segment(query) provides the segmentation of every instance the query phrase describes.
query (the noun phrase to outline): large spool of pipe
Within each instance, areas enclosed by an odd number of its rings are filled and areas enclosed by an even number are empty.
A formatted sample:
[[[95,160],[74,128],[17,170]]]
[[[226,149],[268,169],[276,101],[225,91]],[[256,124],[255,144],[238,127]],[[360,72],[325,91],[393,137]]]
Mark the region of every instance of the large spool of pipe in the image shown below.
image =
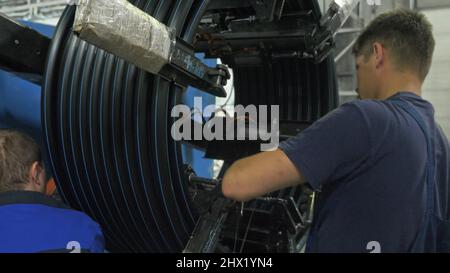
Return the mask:
[[[108,250],[115,252],[177,252],[182,250],[186,244],[198,218],[189,193],[186,179],[183,175],[181,145],[170,138],[170,128],[174,120],[169,116],[172,106],[180,103],[183,90],[161,78],[145,72],[118,58],[82,41],[72,34],[72,26],[75,10],[75,6],[68,6],[60,20],[50,50],[43,88],[42,111],[43,134],[55,178],[64,201],[74,208],[85,212],[98,222],[104,230]],[[255,103],[275,104],[281,98],[286,104],[281,103],[281,111],[285,111],[288,119],[304,118],[313,121],[335,107],[337,94],[334,67],[331,57],[319,65],[292,60],[273,66],[273,71],[257,68],[237,68],[237,102],[244,104]],[[189,43],[193,42],[197,27],[209,4],[210,0],[131,0],[130,2],[176,30],[177,34]],[[251,101],[258,89],[248,87],[244,80],[248,77],[251,81],[271,80],[274,88],[266,87],[266,101]],[[301,113],[293,111],[297,107],[301,107]],[[274,85],[282,79],[284,85]],[[289,95],[283,95],[287,86]]]

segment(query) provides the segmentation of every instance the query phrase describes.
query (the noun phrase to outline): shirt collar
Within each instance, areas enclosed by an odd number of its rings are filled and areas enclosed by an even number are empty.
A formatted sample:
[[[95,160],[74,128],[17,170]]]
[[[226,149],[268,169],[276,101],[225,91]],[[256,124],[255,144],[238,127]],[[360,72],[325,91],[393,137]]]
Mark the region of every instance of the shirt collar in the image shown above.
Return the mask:
[[[44,205],[57,208],[61,208],[68,209],[68,207],[63,203],[51,197],[49,197],[43,194],[38,192],[28,191],[11,191],[7,192],[0,192],[0,206],[18,204],[35,204]]]
[[[399,92],[388,98],[387,100],[393,99],[397,97],[407,97],[417,99],[422,99],[421,97],[416,94],[409,91],[403,91]]]

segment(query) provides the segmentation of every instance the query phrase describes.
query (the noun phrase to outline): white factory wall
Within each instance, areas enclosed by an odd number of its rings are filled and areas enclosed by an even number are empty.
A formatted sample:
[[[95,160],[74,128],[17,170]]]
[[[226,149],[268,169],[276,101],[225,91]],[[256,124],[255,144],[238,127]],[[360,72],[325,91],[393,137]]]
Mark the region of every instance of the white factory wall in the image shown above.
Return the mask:
[[[426,8],[432,8],[449,7],[450,5],[450,1],[448,0],[417,0],[417,6],[419,9]]]
[[[446,8],[444,9],[435,9],[423,10],[424,14],[428,17],[434,27],[434,33],[436,41],[436,48],[433,62],[430,73],[423,88],[424,98],[430,101],[435,106],[436,114],[436,118],[438,122],[444,130],[448,138],[450,138],[450,26],[449,22],[450,14],[450,8]]]

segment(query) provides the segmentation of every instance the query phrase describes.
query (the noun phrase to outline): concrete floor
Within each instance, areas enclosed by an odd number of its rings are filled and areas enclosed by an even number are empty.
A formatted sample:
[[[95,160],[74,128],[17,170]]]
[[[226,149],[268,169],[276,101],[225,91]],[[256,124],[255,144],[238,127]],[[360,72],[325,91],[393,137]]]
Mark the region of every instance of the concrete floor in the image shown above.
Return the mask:
[[[448,138],[450,139],[450,26],[449,22],[450,14],[450,8],[443,9],[423,10],[424,13],[429,19],[434,26],[434,33],[436,41],[436,48],[434,58],[430,73],[425,83],[423,90],[423,96],[434,105],[436,112],[436,119],[444,130]]]

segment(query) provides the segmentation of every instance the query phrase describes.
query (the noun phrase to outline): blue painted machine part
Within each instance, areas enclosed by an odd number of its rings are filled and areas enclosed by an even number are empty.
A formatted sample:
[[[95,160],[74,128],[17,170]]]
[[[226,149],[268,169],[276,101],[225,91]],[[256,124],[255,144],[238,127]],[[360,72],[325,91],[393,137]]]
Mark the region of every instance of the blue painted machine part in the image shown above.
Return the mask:
[[[183,158],[185,159],[185,163],[191,165],[198,176],[205,177],[209,178],[213,176],[213,160],[208,159],[204,158],[204,152],[198,150],[191,147],[187,145],[183,145]],[[190,87],[184,95],[183,99],[183,103],[190,107],[194,107],[194,97],[202,97],[203,107],[211,104],[215,104],[215,97],[213,96]],[[205,59],[203,54],[196,54],[196,57],[202,60],[207,66],[212,67],[216,67],[217,63],[217,59]]]
[[[17,129],[29,134],[39,142],[40,142],[41,130],[40,110],[41,92],[41,87],[39,86],[19,78],[10,73],[0,70],[0,128],[12,128]],[[30,27],[51,38],[53,35],[54,27],[37,23],[22,21],[22,23]]]

